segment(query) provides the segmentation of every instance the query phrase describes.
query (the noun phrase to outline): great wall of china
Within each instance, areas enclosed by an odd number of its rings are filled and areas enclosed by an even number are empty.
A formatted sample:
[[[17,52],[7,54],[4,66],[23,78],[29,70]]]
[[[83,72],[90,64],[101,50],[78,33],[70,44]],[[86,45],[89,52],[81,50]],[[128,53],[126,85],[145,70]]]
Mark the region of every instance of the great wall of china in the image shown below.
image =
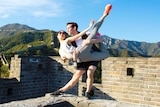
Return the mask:
[[[92,88],[94,94],[93,99],[98,99],[95,101],[99,101],[98,105],[103,102],[108,101],[110,106],[99,106],[102,107],[127,107],[126,103],[135,107],[160,107],[160,58],[141,58],[131,57],[127,58],[117,57],[110,57],[102,61],[102,69],[101,74],[102,83],[94,83],[93,90]],[[74,72],[76,72],[74,65],[70,65],[67,63],[63,63],[58,56],[24,56],[20,57],[16,55],[11,59],[10,72],[10,78],[0,78],[0,106],[6,107],[4,106],[8,104],[13,104],[13,102],[22,102],[26,100],[42,98],[46,99],[46,95],[52,92],[65,85],[71,78]],[[86,86],[86,82],[82,82],[82,77],[76,86],[72,90],[67,91],[66,95],[72,95],[75,97],[67,97],[71,100],[73,98],[77,98],[76,96],[82,96],[83,93]],[[95,100],[91,100],[87,103],[84,99],[86,106],[88,103],[88,107],[94,107],[96,107],[92,105]],[[69,102],[66,97],[60,96],[62,97],[54,97],[54,99],[59,98]],[[72,100],[72,106],[78,105],[80,103]],[[89,102],[91,105],[89,106]],[[66,106],[69,107],[70,105]]]

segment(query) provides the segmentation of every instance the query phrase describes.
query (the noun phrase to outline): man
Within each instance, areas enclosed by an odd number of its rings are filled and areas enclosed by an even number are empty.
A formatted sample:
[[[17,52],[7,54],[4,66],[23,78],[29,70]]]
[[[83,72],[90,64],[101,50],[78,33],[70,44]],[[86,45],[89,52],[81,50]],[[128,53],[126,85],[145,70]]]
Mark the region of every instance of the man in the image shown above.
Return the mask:
[[[80,77],[87,71],[87,76],[86,85],[87,83],[85,95],[88,98],[90,98],[90,93],[94,80],[94,72],[97,68],[97,66],[99,62],[97,61],[88,61],[90,62],[85,62],[77,63],[77,70],[70,81],[63,87],[58,90],[54,92],[53,91],[53,95],[59,95],[64,92],[68,90],[74,86],[75,86],[77,82],[78,82]],[[74,22],[70,22],[68,23],[67,24],[67,31],[69,35],[73,36],[79,33],[78,30],[78,24]],[[83,36],[75,41],[71,44],[75,46],[80,46],[82,43],[83,39],[87,38],[87,35],[85,35]],[[112,7],[112,5],[110,4],[105,7],[105,9],[104,14],[108,15]],[[94,44],[92,48],[94,52],[95,51],[99,51],[98,48],[94,47],[96,46]]]
[[[53,95],[59,95],[64,92],[65,92],[71,88],[76,85],[79,80],[79,79],[87,70],[87,78],[86,83],[87,83],[85,95],[88,98],[90,98],[90,92],[93,84],[94,78],[94,72],[97,68],[97,66],[99,62],[97,61],[92,61],[88,62],[85,62],[77,63],[77,70],[74,74],[72,78],[65,86],[54,92],[53,91]],[[78,27],[77,23],[73,22],[69,22],[68,24],[67,22],[67,30],[69,35],[73,36],[79,33],[78,31]],[[83,38],[80,38],[71,44],[74,45],[76,47],[82,44],[82,40],[86,38],[87,36],[88,35],[84,35],[84,36],[81,37]],[[92,50],[97,50],[98,52],[98,47],[97,49],[95,45],[93,45],[93,47],[94,49]]]
[[[94,73],[97,68],[99,62],[97,61],[92,61],[88,62],[85,62],[77,63],[77,71],[75,71],[80,73],[76,74],[81,76],[82,75],[87,71],[87,76],[86,85],[87,83],[85,95],[87,98],[90,98],[90,93],[94,80]],[[67,31],[69,35],[73,36],[79,33],[78,30],[78,24],[74,22],[68,22],[67,25]],[[84,38],[85,40],[87,37],[86,33],[85,35],[82,36],[82,38],[80,38],[74,42],[71,44],[76,47],[81,45]],[[94,44],[92,48],[93,50],[94,51],[99,51],[99,50]]]

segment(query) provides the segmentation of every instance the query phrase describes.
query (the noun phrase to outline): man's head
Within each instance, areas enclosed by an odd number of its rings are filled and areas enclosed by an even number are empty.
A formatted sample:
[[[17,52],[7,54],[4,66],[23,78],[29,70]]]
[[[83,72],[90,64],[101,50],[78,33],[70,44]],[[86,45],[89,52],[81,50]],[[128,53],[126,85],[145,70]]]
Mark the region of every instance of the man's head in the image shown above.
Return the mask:
[[[75,22],[68,22],[66,26],[67,27],[67,31],[69,35],[73,35],[77,34],[78,30],[78,24]]]

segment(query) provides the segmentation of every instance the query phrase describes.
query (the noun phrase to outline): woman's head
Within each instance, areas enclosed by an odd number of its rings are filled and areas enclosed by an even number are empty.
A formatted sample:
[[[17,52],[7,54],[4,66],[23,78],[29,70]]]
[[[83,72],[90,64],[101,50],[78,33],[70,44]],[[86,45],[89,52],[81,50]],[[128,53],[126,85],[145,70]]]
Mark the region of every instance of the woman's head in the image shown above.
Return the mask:
[[[58,32],[57,38],[60,40],[65,40],[66,39],[66,35],[67,33],[65,31],[61,30]]]

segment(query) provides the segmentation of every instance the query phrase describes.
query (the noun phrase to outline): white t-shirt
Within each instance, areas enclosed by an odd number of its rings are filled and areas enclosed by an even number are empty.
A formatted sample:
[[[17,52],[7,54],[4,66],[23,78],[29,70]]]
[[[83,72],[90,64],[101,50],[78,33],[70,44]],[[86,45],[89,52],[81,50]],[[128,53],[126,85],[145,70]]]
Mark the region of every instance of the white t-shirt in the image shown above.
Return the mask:
[[[72,52],[73,54],[73,51],[77,48],[72,45],[68,45],[66,40],[64,40],[63,42],[62,40],[59,51],[60,56],[65,57],[68,59],[72,59],[73,57]]]
[[[75,40],[77,47],[81,46],[83,41],[82,37],[78,38],[80,39]]]

